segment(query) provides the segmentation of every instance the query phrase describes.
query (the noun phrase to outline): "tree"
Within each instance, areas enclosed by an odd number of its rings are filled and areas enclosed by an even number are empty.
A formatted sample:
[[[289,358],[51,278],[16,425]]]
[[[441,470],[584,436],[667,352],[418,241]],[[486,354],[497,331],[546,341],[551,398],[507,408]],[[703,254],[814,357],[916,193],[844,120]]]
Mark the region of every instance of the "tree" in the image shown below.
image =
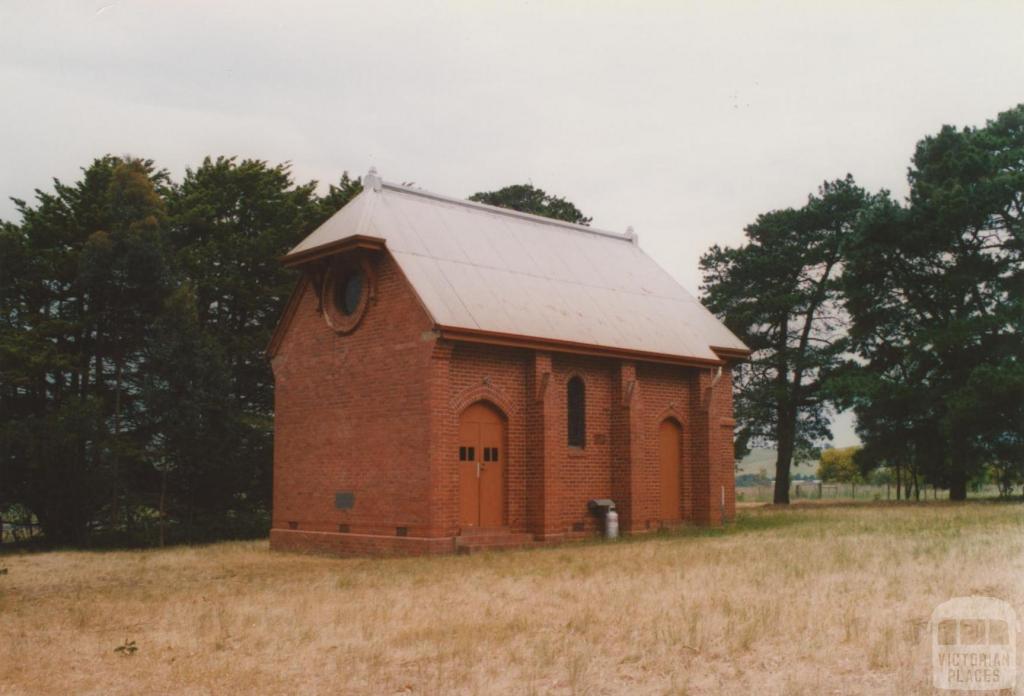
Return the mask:
[[[548,193],[530,184],[508,186],[495,191],[474,193],[469,200],[582,225],[589,225],[592,219],[586,216],[572,203],[563,198]]]
[[[272,166],[263,161],[223,158],[205,159],[197,169],[188,169],[182,182],[169,193],[170,237],[178,273],[193,288],[197,328],[219,346],[231,396],[225,436],[232,438],[218,469],[228,481],[244,470],[249,478],[238,491],[254,507],[269,507],[271,488],[273,408],[273,378],[264,353],[274,327],[297,280],[294,271],[283,268],[278,259],[360,190],[345,174],[324,200],[315,197],[316,182],[294,184],[287,164]],[[189,519],[196,512],[213,513],[225,507],[223,496],[205,496],[202,492],[222,489],[196,484],[186,486],[190,498],[182,503]]]
[[[337,184],[330,184],[327,193],[316,200],[316,210],[312,227],[317,227],[339,210],[362,191],[362,185],[360,180],[350,178],[348,171],[343,173]]]
[[[233,509],[237,492],[246,490],[250,479],[249,468],[230,451],[238,439],[232,432],[239,425],[231,420],[230,396],[231,386],[221,347],[199,325],[194,290],[190,282],[185,282],[168,297],[163,311],[153,323],[146,346],[147,368],[143,384],[142,396],[145,402],[144,425],[147,434],[146,455],[159,477],[159,499],[147,501],[159,511],[161,547],[165,542],[168,516],[185,522],[184,538],[192,539],[192,514],[195,508],[222,511]]]
[[[989,468],[989,477],[998,485],[1001,496],[1009,497],[1017,486],[1024,484],[1024,362],[1007,360],[993,365],[981,365],[973,371],[966,387],[958,396],[958,400],[954,408],[961,412],[960,417],[971,425],[976,444]]]
[[[163,212],[158,192],[166,184],[166,173],[154,171],[151,162],[107,156],[94,161],[74,186],[54,181],[54,194],[37,191],[35,207],[16,199],[22,224],[4,224],[0,241],[5,261],[0,302],[0,352],[4,377],[0,386],[0,504],[17,502],[34,512],[50,542],[82,543],[103,510],[109,525],[122,523],[125,499],[138,472],[137,394],[142,327],[166,290],[165,263],[160,240]]]
[[[122,498],[127,488],[121,460],[139,459],[137,439],[123,437],[126,426],[131,427],[141,406],[137,399],[138,381],[146,368],[139,354],[152,316],[158,313],[169,288],[169,273],[164,252],[161,226],[164,220],[164,205],[151,177],[152,163],[126,158],[114,165],[106,196],[105,227],[91,233],[83,245],[79,259],[79,285],[88,305],[90,324],[87,329],[100,358],[97,362],[98,382],[104,382],[105,362],[110,361],[112,388],[109,405],[111,430],[107,454],[113,487],[111,492],[110,523],[112,528],[121,524]]]
[[[840,280],[846,248],[860,219],[877,200],[847,178],[825,183],[803,208],[773,211],[759,216],[756,222],[746,228],[747,244],[737,248],[712,247],[701,259],[703,302],[728,325],[753,351],[750,362],[737,370],[735,406],[740,442],[775,443],[777,451],[774,503],[789,503],[790,470],[795,453],[808,452],[829,438],[830,396],[825,386],[830,373],[842,363],[844,318],[841,312]]]
[[[855,460],[855,455],[861,448],[854,446],[843,448],[830,448],[821,452],[817,475],[823,482],[858,483],[863,480]]]
[[[287,164],[271,165],[260,160],[205,159],[199,168],[187,170],[183,182],[169,193],[172,244],[178,273],[189,284],[194,303],[197,330],[219,347],[220,363],[228,379],[229,404],[223,405],[225,453],[218,467],[207,471],[191,468],[192,482],[183,481],[183,514],[190,520],[196,512],[216,515],[231,506],[223,492],[231,489],[253,509],[269,509],[271,486],[273,409],[273,378],[263,352],[296,281],[295,271],[283,268],[278,259],[361,191],[361,185],[344,174],[323,198],[315,196],[316,182],[295,184]],[[220,475],[218,483],[208,477]]]
[[[850,390],[866,444],[899,467],[908,461],[915,479],[919,472],[938,485],[949,485],[951,499],[964,500],[969,478],[980,474],[986,461],[1019,462],[1022,422],[1016,406],[1024,397],[1019,376],[1024,353],[1020,337],[1024,328],[1024,228],[1024,106],[1017,106],[980,129],[946,127],[918,143],[909,173],[911,193],[906,206],[890,202],[866,219],[850,249],[845,291],[851,320],[851,343],[861,360],[847,371],[864,375],[859,388]]]
[[[36,192],[35,206],[17,200],[21,223],[0,223],[0,390],[0,509],[18,505],[37,517],[49,542],[86,544],[93,532],[127,534],[136,540],[155,509],[160,511],[161,537],[168,521],[187,539],[222,534],[229,519],[262,520],[270,504],[272,382],[263,351],[295,280],[277,259],[362,189],[346,174],[320,198],[314,181],[296,186],[286,165],[271,166],[255,160],[207,159],[177,186],[149,161],[108,156],[94,161],[73,186],[55,180],[53,193]]]

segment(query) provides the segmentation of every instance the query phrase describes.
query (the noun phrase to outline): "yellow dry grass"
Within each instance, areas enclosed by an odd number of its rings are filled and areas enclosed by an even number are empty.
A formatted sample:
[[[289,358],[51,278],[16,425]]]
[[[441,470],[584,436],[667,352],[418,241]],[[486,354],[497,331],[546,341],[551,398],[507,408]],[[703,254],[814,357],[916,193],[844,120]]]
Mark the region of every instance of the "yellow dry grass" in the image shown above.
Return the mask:
[[[977,593],[1006,598],[1024,618],[1024,508],[1018,504],[925,504],[743,510],[738,524],[723,532],[693,531],[619,543],[591,543],[479,556],[429,559],[345,560],[271,553],[264,541],[132,552],[52,552],[0,556],[9,573],[0,577],[0,694],[416,693],[539,694],[931,694],[926,623],[934,606],[952,596]],[[113,651],[127,640],[134,640],[139,650],[129,657]]]

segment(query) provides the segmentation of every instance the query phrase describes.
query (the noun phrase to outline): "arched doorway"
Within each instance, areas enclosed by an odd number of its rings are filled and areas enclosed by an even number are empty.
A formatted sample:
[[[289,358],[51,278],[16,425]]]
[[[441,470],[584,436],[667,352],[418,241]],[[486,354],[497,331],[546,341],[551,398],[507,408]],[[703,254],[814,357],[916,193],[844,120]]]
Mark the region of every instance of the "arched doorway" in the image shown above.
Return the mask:
[[[504,504],[505,420],[495,408],[484,402],[477,402],[466,409],[460,416],[458,454],[459,461],[460,523],[461,527],[500,527],[504,522],[503,508]]]
[[[681,503],[680,460],[682,433],[682,427],[673,419],[667,419],[661,422],[659,432],[660,507],[660,518],[664,521],[677,521],[681,519]]]

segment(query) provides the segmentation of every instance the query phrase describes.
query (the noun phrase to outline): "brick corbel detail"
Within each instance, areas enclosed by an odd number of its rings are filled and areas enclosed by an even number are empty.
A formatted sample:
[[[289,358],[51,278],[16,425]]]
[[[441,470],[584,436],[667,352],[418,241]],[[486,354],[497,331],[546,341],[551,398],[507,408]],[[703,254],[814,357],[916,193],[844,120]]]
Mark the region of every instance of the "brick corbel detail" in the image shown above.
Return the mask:
[[[706,525],[720,525],[723,521],[723,487],[726,482],[726,473],[723,469],[731,463],[731,456],[726,462],[725,451],[732,447],[731,427],[723,429],[717,406],[720,390],[731,389],[731,381],[726,373],[711,369],[699,371],[694,382],[694,401],[697,406],[693,413],[691,431],[694,435],[695,461],[702,462],[698,470],[694,471],[695,505],[694,515],[697,522]]]
[[[721,477],[720,482],[724,487],[724,505],[722,500],[721,487],[719,491],[720,506],[723,517],[720,522],[734,521],[735,517],[735,465],[734,432],[736,422],[733,416],[732,373],[731,366],[725,366],[719,380],[714,387],[715,397],[712,401],[716,404],[715,420],[718,440],[716,450],[718,454],[718,468]]]
[[[550,353],[538,351],[533,354],[528,377],[528,392],[531,396],[526,417],[529,436],[527,448],[527,521],[529,530],[539,539],[556,539],[564,534],[559,517],[559,461],[558,436],[560,432],[551,384],[552,380],[552,362]]]
[[[635,363],[623,360],[619,365],[617,380],[618,407],[613,415],[612,497],[616,502],[620,525],[625,532],[636,532],[646,529],[643,503],[645,487],[643,445],[643,417],[642,396],[639,390]]]

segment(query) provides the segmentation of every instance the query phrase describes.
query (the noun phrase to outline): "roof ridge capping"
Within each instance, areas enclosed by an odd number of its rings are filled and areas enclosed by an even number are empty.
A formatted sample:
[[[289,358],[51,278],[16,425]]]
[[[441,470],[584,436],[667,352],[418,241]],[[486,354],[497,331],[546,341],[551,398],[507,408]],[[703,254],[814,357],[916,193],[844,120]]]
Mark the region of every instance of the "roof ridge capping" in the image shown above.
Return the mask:
[[[368,189],[377,192],[387,190],[412,195],[497,214],[570,229],[627,242],[637,245],[637,236],[630,227],[625,234],[578,224],[534,214],[526,213],[510,209],[439,194],[422,189],[381,180],[374,167],[370,171],[362,180],[364,190]]]

